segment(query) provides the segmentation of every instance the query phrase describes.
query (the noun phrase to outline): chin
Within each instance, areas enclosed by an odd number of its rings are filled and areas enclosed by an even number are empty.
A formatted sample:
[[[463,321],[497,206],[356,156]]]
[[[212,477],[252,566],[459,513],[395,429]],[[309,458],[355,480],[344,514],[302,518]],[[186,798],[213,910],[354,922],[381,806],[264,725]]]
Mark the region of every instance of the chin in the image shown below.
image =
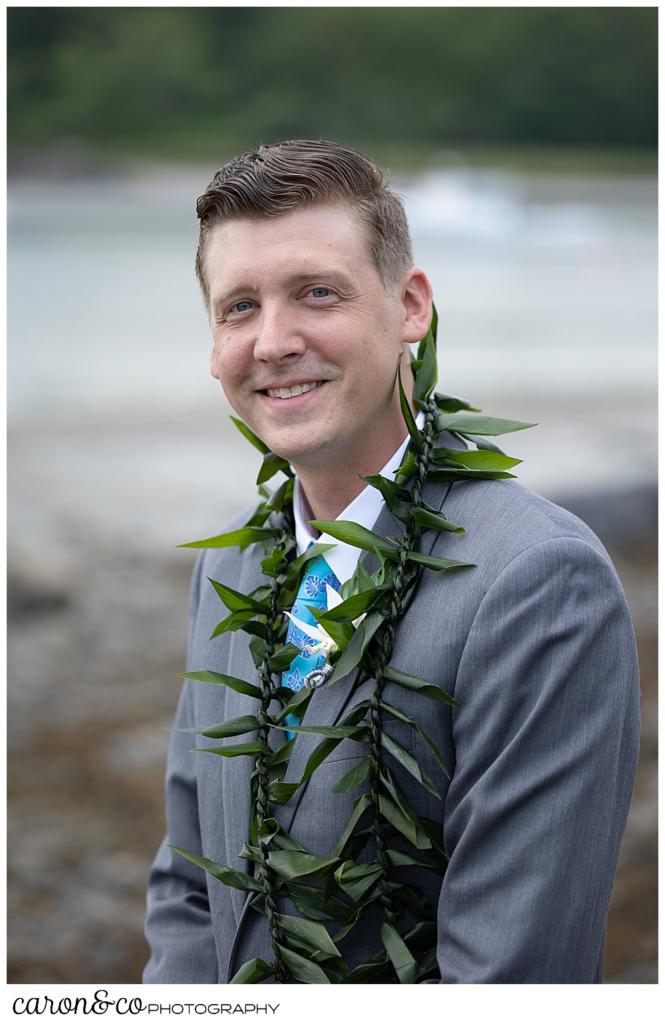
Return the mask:
[[[273,452],[283,458],[296,467],[300,465],[307,466],[314,465],[331,457],[331,446],[330,439],[320,439],[309,436],[298,440],[292,439],[286,441],[278,438],[272,444],[269,438],[265,440]]]

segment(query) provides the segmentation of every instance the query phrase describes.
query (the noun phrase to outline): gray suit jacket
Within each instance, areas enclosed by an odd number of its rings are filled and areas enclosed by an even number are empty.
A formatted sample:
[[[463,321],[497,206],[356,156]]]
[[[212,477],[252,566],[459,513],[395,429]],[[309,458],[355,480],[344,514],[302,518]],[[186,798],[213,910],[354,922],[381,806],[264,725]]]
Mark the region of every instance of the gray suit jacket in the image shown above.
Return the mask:
[[[607,911],[636,769],[639,723],[639,684],[634,636],[623,592],[607,553],[593,533],[574,516],[510,480],[447,485],[429,484],[424,497],[467,531],[463,536],[429,531],[423,535],[423,550],[476,563],[477,568],[446,576],[425,569],[417,594],[398,627],[392,664],[439,685],[462,702],[458,710],[388,684],[384,696],[422,724],[437,743],[452,776],[449,784],[426,747],[420,762],[444,795],[440,802],[405,775],[398,776],[418,813],[442,821],[449,864],[445,877],[416,877],[438,910],[438,961],[442,983],[600,983]],[[192,735],[172,733],[166,778],[167,838],[158,851],[150,876],[146,932],[152,955],[143,975],[146,983],[224,983],[251,957],[272,959],[265,920],[248,907],[244,893],[226,887],[168,849],[166,841],[245,872],[249,863],[237,856],[248,834],[250,758],[192,754]],[[251,679],[255,674],[245,633],[226,634],[210,642],[209,635],[226,612],[205,577],[218,579],[245,592],[259,585],[261,549],[254,545],[241,554],[235,549],[203,551],[195,568],[192,589],[188,670],[210,669]],[[351,812],[354,793],[332,794],[333,785],[365,751],[362,743],[345,739],[277,816],[312,854],[329,854]],[[198,728],[253,711],[253,699],[220,687],[187,682],[183,686],[175,725]],[[333,724],[369,692],[370,683],[357,687],[355,674],[315,692],[303,724]],[[371,914],[339,944],[351,967],[381,950],[378,917]],[[299,734],[284,781],[297,781],[319,737]],[[401,527],[384,508],[374,529],[398,536]],[[394,720],[387,727],[413,750],[412,730]]]

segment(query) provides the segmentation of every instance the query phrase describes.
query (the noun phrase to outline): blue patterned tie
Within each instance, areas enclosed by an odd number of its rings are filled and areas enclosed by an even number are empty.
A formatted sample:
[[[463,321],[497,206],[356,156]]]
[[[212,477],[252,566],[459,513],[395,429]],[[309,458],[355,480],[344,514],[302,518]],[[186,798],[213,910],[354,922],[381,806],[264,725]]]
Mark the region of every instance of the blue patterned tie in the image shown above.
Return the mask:
[[[307,606],[313,606],[323,610],[327,609],[326,585],[333,587],[336,591],[340,590],[341,584],[323,556],[319,555],[305,564],[305,570],[292,611],[293,615],[305,623],[317,626],[317,621]],[[316,641],[306,635],[294,622],[290,620],[286,640],[299,648],[301,653],[295,656],[289,668],[282,674],[282,686],[289,688],[295,692],[302,688],[307,674],[321,667],[326,661],[324,654],[312,654],[306,649],[307,645],[315,645]],[[289,714],[285,719],[285,724],[291,726],[298,725],[300,720],[295,714]],[[286,739],[291,739],[296,734],[289,732]]]

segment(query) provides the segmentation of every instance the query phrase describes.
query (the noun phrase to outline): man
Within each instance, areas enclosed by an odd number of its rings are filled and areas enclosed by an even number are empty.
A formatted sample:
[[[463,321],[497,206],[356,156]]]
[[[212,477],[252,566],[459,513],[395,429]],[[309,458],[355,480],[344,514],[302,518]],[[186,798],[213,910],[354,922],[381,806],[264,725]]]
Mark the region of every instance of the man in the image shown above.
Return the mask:
[[[425,483],[426,502],[466,532],[424,531],[421,551],[476,566],[451,575],[425,571],[396,628],[390,664],[452,693],[460,706],[432,701],[388,683],[384,693],[432,737],[434,752],[420,746],[409,723],[392,719],[384,728],[434,776],[438,756],[449,767],[450,780],[438,776],[441,800],[412,783],[408,793],[419,813],[441,824],[448,863],[445,875],[417,871],[425,896],[437,907],[436,972],[416,979],[446,983],[601,982],[606,915],[633,783],[638,745],[639,694],[633,632],[621,587],[602,544],[578,519],[509,479]],[[298,555],[319,537],[309,521],[354,521],[384,537],[397,537],[402,527],[363,477],[380,473],[392,481],[409,442],[395,371],[408,365],[408,347],[426,336],[432,313],[432,292],[424,272],[413,265],[404,209],[367,157],[333,143],[300,140],[260,148],[224,166],[197,205],[201,226],[197,267],[213,334],[211,369],[238,415],[272,451],[289,462],[297,474],[293,506]],[[197,757],[188,734],[174,731],[167,770],[167,835],[151,871],[146,932],[152,953],[143,979],[149,983],[227,982],[246,961],[273,957],[266,918],[250,907],[249,895],[210,876],[172,847],[245,873],[251,867],[239,854],[249,834],[250,757]],[[192,589],[188,671],[210,670],[249,680],[257,678],[246,634],[235,631],[209,639],[220,617],[220,603],[207,577],[248,595],[264,582],[261,544],[204,551],[196,566]],[[345,738],[279,811],[280,823],[312,855],[328,857],[353,808],[353,795],[332,790],[366,752],[365,743]],[[372,681],[350,674],[316,690],[304,716],[292,718],[294,742],[284,780],[297,784],[320,737],[296,730],[311,724],[333,726],[372,693]],[[252,696],[188,681],[182,692],[175,726],[190,731],[252,712]],[[375,904],[338,944],[350,969],[381,951],[382,920]],[[355,573],[359,549],[342,542],[324,554],[327,598]],[[401,372],[405,393],[422,430],[425,416],[414,401],[411,373]],[[281,684],[296,691],[302,681],[292,662]],[[461,448],[460,439],[445,435],[445,445]],[[247,523],[247,513],[228,528]]]

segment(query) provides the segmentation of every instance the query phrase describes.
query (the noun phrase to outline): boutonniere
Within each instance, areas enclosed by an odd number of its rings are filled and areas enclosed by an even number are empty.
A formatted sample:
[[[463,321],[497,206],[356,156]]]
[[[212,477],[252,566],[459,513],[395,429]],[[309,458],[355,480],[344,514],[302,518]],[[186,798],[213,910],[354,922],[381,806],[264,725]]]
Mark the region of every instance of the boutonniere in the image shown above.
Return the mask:
[[[305,622],[287,611],[286,615],[305,635],[317,642],[313,644],[305,644],[305,651],[312,656],[323,655],[324,662],[306,675],[304,679],[304,685],[311,689],[319,688],[329,679],[333,671],[333,666],[330,659],[333,654],[339,650],[339,646],[335,640],[327,631],[322,624],[314,625]],[[342,604],[343,599],[337,591],[330,585],[326,583],[327,610],[330,611]],[[365,612],[352,621],[355,629],[365,617]]]

